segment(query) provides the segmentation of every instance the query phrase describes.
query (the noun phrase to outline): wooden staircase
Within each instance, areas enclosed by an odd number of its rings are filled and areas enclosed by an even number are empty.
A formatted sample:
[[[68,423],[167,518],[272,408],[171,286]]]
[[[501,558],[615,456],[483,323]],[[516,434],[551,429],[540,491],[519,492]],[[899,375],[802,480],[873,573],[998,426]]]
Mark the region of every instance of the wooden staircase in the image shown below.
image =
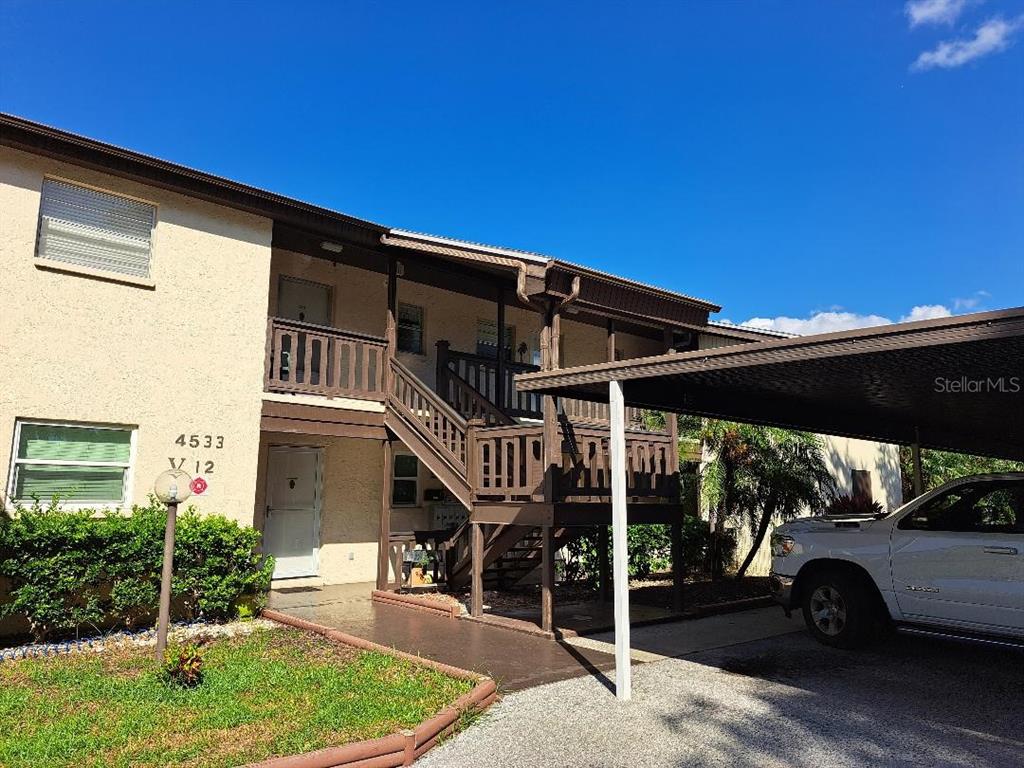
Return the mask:
[[[539,527],[511,525],[485,526],[482,573],[485,588],[501,589],[513,586],[541,565],[542,549],[542,533]],[[467,522],[454,532],[449,540],[441,548],[445,554],[446,582],[451,589],[461,589],[469,583],[471,576],[470,526]],[[553,542],[556,551],[577,538],[586,529],[578,528],[559,528],[554,531]]]
[[[565,413],[559,418],[560,464],[554,468],[552,498],[546,495],[545,477],[548,470],[542,424],[519,424],[458,372],[448,369],[438,394],[393,357],[387,370],[385,424],[472,514],[476,504],[517,506],[528,503],[607,503],[611,487],[607,427],[597,425],[598,419],[590,413],[575,414],[582,407],[565,404]],[[542,530],[531,525],[481,523],[484,539],[482,568],[485,584],[493,587],[514,585],[542,563]],[[634,430],[627,433],[627,495],[654,501],[671,499],[676,481],[672,438],[668,435]],[[467,521],[436,547],[444,554],[446,582],[456,590],[471,581],[471,523]],[[578,527],[558,527],[551,533],[556,552],[585,529]]]

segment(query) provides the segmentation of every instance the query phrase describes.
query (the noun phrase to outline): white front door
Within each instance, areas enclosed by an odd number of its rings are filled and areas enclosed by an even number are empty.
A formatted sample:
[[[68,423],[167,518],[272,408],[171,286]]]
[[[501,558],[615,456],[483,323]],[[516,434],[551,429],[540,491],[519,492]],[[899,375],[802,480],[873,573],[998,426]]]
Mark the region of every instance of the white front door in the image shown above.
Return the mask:
[[[274,578],[292,578],[318,575],[318,561],[320,500],[320,449],[309,447],[275,447],[270,448],[268,457],[266,515],[264,530],[264,550],[275,557]]]
[[[959,485],[932,499],[904,516],[893,530],[891,557],[894,592],[901,611],[908,620],[935,621],[989,631],[1024,632],[1024,485],[1019,481],[983,480]]]

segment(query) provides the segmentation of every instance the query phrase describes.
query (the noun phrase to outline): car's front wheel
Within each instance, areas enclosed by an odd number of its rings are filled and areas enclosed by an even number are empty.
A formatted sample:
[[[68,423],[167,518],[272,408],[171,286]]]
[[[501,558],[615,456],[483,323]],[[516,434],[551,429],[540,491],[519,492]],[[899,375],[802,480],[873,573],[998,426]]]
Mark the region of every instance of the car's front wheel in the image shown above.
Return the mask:
[[[818,641],[828,645],[844,648],[854,648],[865,644],[869,638],[872,624],[872,606],[870,594],[855,576],[841,571],[823,571],[811,576],[801,591],[803,613],[807,626]]]

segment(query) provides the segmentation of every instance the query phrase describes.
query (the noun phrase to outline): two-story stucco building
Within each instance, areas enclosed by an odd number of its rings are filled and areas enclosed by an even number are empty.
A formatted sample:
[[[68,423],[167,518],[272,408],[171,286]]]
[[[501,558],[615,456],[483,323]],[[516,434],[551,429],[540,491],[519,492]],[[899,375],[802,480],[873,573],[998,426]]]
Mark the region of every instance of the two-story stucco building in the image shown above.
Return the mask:
[[[759,333],[708,322],[715,304],[535,254],[410,233],[380,225],[6,115],[0,119],[0,463],[6,470],[5,503],[62,495],[68,504],[121,507],[144,501],[158,472],[179,465],[195,478],[192,503],[262,529],[265,549],[277,556],[277,577],[333,583],[398,580],[402,551],[418,542],[445,551],[448,579],[513,579],[543,563],[544,593],[550,597],[552,553],[578,525],[606,522],[608,503],[606,412],[599,406],[517,393],[515,373],[758,340]],[[674,419],[652,432],[635,413],[629,438],[631,522],[678,522],[683,511],[678,501]],[[835,440],[833,458],[840,483],[850,486],[852,469],[884,506],[898,504],[899,482],[894,447]]]

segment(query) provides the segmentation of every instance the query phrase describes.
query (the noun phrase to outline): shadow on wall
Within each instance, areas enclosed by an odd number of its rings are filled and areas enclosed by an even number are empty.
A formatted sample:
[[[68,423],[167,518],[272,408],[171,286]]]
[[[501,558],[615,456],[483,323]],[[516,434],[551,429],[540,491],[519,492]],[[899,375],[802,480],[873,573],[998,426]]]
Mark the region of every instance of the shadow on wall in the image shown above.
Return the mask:
[[[874,500],[880,503],[886,512],[891,512],[902,505],[902,478],[899,459],[899,447],[892,444],[874,443],[857,439],[825,436],[823,450],[826,464],[835,478],[838,493],[849,495],[853,491],[852,470],[866,470],[871,472],[872,495]]]

